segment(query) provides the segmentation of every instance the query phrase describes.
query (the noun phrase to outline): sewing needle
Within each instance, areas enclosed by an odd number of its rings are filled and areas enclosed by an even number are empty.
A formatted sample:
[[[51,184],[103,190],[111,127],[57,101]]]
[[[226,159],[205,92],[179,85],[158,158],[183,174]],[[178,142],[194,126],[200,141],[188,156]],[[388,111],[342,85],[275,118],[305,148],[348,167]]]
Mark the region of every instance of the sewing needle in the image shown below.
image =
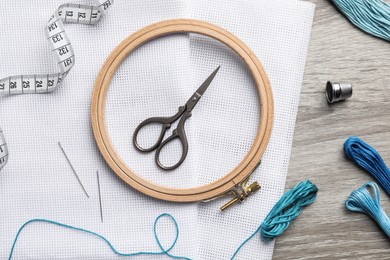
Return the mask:
[[[89,196],[79,177],[74,168],[67,155],[60,142],[58,142],[58,144],[70,166],[79,183],[87,197],[89,198]]]
[[[102,206],[101,193],[100,184],[99,177],[99,173],[98,171],[96,172],[97,176],[98,189],[99,197],[99,201],[100,209],[101,221],[103,224],[103,217]]]

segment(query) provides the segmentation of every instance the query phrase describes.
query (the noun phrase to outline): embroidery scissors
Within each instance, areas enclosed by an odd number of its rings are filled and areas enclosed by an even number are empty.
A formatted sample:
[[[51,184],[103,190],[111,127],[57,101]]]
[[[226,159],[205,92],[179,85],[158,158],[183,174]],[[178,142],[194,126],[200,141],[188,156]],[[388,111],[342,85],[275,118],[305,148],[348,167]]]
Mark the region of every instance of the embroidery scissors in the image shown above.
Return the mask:
[[[135,145],[136,149],[142,152],[150,152],[156,150],[155,156],[155,160],[157,164],[161,169],[166,170],[172,170],[176,168],[182,164],[186,157],[188,152],[188,143],[184,127],[185,122],[192,114],[191,112],[205,92],[211,83],[221,66],[214,70],[211,74],[202,84],[190,98],[184,106],[180,106],[178,112],[174,115],[170,117],[155,117],[149,118],[140,123],[134,132],[133,137],[133,144]],[[182,146],[182,154],[180,159],[175,165],[171,166],[165,166],[161,163],[160,158],[160,153],[164,146],[170,142],[178,138]],[[137,137],[140,130],[147,125],[153,123],[157,123],[162,125],[161,131],[157,141],[154,145],[148,148],[141,147],[137,141]],[[163,141],[166,131],[170,128],[171,124],[179,119],[180,118],[177,128],[173,130],[172,135]]]

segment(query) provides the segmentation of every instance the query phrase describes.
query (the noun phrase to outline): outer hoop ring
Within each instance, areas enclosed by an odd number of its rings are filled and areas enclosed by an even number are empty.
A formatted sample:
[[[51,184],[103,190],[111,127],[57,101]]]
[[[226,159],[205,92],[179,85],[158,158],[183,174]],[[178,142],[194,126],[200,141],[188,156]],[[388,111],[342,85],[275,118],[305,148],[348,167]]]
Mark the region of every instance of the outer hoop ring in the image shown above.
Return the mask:
[[[273,97],[269,80],[261,64],[253,52],[240,40],[228,31],[207,22],[189,19],[176,19],[161,22],[147,26],[127,38],[116,47],[107,59],[97,77],[93,93],[91,109],[92,125],[94,136],[101,153],[113,171],[125,182],[142,193],[159,199],[177,202],[191,202],[211,199],[226,193],[233,189],[236,185],[243,182],[255,169],[258,165],[270,139],[274,115]],[[124,59],[140,46],[155,38],[176,33],[196,33],[211,37],[225,44],[236,52],[244,61],[249,68],[254,78],[259,92],[261,117],[256,138],[249,152],[237,167],[220,179],[204,186],[184,189],[178,188],[169,188],[152,183],[138,175],[125,164],[113,146],[107,130],[105,116],[106,97],[112,78]]]

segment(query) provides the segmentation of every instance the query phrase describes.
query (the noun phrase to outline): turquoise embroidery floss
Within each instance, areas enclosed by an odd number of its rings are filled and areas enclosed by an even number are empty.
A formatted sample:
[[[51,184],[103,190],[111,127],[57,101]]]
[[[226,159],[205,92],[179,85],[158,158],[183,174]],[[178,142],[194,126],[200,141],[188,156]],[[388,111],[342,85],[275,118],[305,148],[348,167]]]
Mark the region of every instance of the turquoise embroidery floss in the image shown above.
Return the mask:
[[[236,250],[231,259],[234,259],[235,257],[245,244],[250,240],[259,232],[264,241],[270,241],[283,234],[283,233],[294,220],[302,211],[304,207],[308,206],[314,202],[316,198],[318,190],[317,186],[308,180],[307,180],[300,183],[290,190],[285,193],[275,205],[264,220],[260,227],[253,232]]]
[[[333,0],[333,1],[339,10],[355,25],[362,30],[370,34],[383,39],[390,41],[390,4],[382,0]]]
[[[383,209],[380,204],[380,191],[378,185],[374,182],[368,182],[360,188],[352,192],[348,199],[346,200],[345,204],[347,209],[353,212],[357,212],[364,213],[368,215],[376,221],[377,223],[390,239],[390,220]],[[369,189],[372,189],[373,194],[370,193]]]
[[[170,253],[170,252],[175,246],[177,242],[179,235],[179,228],[176,219],[171,215],[167,213],[163,213],[156,218],[153,228],[156,241],[161,251],[157,252],[151,252],[143,251],[132,253],[124,253],[117,251],[109,240],[103,236],[97,233],[85,229],[72,226],[54,221],[45,219],[33,219],[28,221],[21,226],[14,240],[8,259],[11,260],[19,237],[23,229],[28,225],[32,223],[40,222],[47,223],[74,230],[86,233],[92,235],[101,239],[107,243],[107,244],[114,253],[120,256],[125,256],[132,257],[130,256],[149,255],[165,255],[170,257],[174,259],[179,259],[190,260],[192,259],[187,257],[181,256],[177,256]],[[176,236],[174,241],[171,246],[167,250],[163,247],[157,233],[157,223],[162,217],[166,217],[170,218],[173,222],[176,230]]]
[[[285,231],[295,218],[299,216],[302,211],[304,207],[308,206],[314,202],[316,198],[318,190],[317,186],[308,180],[302,182],[297,185],[292,189],[285,193],[279,201],[275,205],[265,219],[261,225],[260,233],[262,238],[266,241],[270,241],[279,236]]]
[[[347,156],[361,167],[369,172],[376,179],[390,197],[390,170],[387,166],[378,152],[372,147],[361,139],[355,136],[350,136],[344,144],[344,150]]]
[[[283,195],[273,208],[260,227],[243,242],[237,249],[231,258],[233,260],[243,246],[259,232],[260,232],[264,240],[271,240],[278,236],[280,236],[293,220],[301,213],[303,208],[311,204],[315,201],[318,188],[308,180],[300,183]],[[120,256],[129,256],[127,257],[145,255],[165,255],[171,258],[176,259],[192,260],[191,258],[183,256],[172,255],[170,252],[175,246],[179,237],[179,227],[175,218],[171,215],[167,213],[163,213],[156,218],[153,227],[154,235],[157,243],[161,251],[155,252],[142,251],[133,253],[123,253],[118,251],[107,238],[95,232],[54,221],[45,219],[33,219],[28,221],[21,226],[17,233],[12,246],[8,259],[11,260],[18,240],[23,230],[30,224],[38,222],[47,223],[58,226],[92,235],[104,241],[114,253]],[[163,247],[157,233],[157,227],[158,221],[163,217],[169,217],[174,223],[176,234],[174,242],[167,249]]]

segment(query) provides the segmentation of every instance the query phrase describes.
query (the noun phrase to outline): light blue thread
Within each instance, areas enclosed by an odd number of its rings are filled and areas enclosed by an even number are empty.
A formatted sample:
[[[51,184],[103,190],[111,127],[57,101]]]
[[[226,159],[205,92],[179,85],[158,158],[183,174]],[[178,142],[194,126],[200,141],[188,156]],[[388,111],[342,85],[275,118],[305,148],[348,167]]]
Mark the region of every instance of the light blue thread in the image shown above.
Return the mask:
[[[152,255],[166,255],[172,258],[176,259],[180,259],[191,260],[191,258],[186,257],[182,256],[178,256],[168,253],[173,249],[177,242],[179,235],[179,228],[176,219],[171,215],[167,213],[163,213],[156,218],[153,229],[155,238],[158,245],[162,252],[148,252],[144,251],[133,253],[122,253],[116,250],[112,244],[108,239],[101,235],[92,231],[68,225],[54,221],[45,219],[33,219],[28,221],[21,226],[14,240],[8,259],[11,260],[18,239],[23,229],[29,224],[36,222],[42,222],[52,224],[70,229],[79,231],[90,234],[99,238],[105,241],[114,253],[120,256],[127,256]],[[157,233],[157,223],[161,217],[169,217],[173,222],[175,226],[176,232],[176,236],[174,241],[168,249],[164,249],[161,243]]]
[[[257,228],[248,238],[244,240],[236,250],[231,258],[231,260],[233,260],[245,244],[249,241],[260,231],[261,227],[261,226]]]
[[[355,212],[365,213],[375,220],[390,239],[390,220],[383,209],[380,204],[380,191],[378,185],[374,182],[368,182],[360,188],[352,192],[348,199],[346,200],[345,204],[348,210]],[[369,187],[374,191],[372,195],[368,189]]]
[[[366,32],[377,37],[390,41],[390,4],[382,0],[333,0],[333,1],[340,11],[355,25]]]
[[[300,183],[290,190],[285,193],[275,205],[269,213],[261,225],[237,248],[231,259],[234,259],[235,257],[245,244],[250,240],[259,232],[264,241],[270,241],[283,234],[283,233],[298,215],[302,212],[303,208],[313,203],[316,198],[318,190],[317,186],[308,180],[307,180]]]
[[[355,136],[350,136],[347,140],[344,145],[344,149],[347,156],[355,162],[361,167],[368,171],[376,179],[390,197],[390,169],[388,168],[378,152],[372,147],[359,138]]]
[[[318,188],[308,180],[307,180],[300,183],[284,194],[278,202],[277,202],[264,221],[237,249],[231,258],[233,260],[243,246],[259,232],[264,240],[269,241],[282,234],[288,227],[291,222],[302,212],[303,208],[311,204],[315,201]],[[167,213],[163,213],[156,218],[153,228],[155,239],[162,252],[150,252],[122,253],[116,250],[110,241],[103,236],[95,232],[46,219],[32,219],[23,224],[18,231],[13,243],[8,259],[11,260],[18,239],[23,229],[29,224],[35,222],[43,222],[79,231],[93,235],[105,241],[114,253],[121,256],[155,255],[166,255],[172,258],[178,259],[193,260],[187,257],[175,255],[168,253],[173,249],[177,242],[179,235],[179,227],[175,218],[171,215]],[[168,217],[173,221],[176,231],[176,236],[174,241],[168,249],[164,249],[158,236],[157,231],[157,224],[159,219],[164,216]]]

